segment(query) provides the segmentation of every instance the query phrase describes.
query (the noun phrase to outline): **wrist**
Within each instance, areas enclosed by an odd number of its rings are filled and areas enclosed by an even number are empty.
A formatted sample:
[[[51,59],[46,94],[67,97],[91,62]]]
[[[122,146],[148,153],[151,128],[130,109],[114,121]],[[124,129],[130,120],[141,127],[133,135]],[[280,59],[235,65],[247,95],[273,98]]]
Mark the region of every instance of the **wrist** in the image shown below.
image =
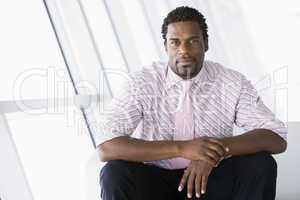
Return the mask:
[[[232,155],[232,150],[231,146],[232,147],[230,138],[224,138],[220,140],[222,142],[226,149],[225,148],[226,152],[224,156],[224,158],[231,157]]]
[[[183,151],[185,144],[186,146],[186,141],[176,141],[174,142],[175,150],[175,157],[184,157],[183,155]]]

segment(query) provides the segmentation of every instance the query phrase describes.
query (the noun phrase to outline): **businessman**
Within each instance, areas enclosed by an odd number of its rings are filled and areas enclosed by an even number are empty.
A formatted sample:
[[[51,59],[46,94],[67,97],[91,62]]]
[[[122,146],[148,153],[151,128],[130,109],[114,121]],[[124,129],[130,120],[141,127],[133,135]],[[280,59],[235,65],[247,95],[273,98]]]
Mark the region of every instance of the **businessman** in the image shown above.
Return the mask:
[[[189,7],[178,7],[170,12],[164,19],[161,32],[168,59],[167,63],[155,62],[150,66],[142,68],[139,72],[134,74],[121,93],[113,99],[110,111],[107,115],[103,133],[98,134],[98,149],[101,160],[107,162],[101,171],[100,176],[101,194],[102,200],[170,200],[196,199],[209,200],[274,200],[276,192],[277,165],[271,154],[276,154],[284,152],[287,146],[286,138],[287,132],[284,124],[276,118],[272,112],[266,107],[255,89],[245,76],[238,72],[211,61],[205,60],[205,54],[208,50],[208,29],[204,16],[196,9]],[[232,135],[234,125],[244,129],[244,133],[237,136]]]

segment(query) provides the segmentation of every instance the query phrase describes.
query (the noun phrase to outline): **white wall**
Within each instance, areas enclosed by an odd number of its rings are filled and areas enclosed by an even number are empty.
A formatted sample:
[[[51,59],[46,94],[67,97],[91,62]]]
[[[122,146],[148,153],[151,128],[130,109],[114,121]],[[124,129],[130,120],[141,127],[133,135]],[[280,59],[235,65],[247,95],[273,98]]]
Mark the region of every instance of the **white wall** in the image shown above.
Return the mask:
[[[55,98],[48,101],[48,105],[53,105],[47,109],[37,110],[27,113],[18,112],[18,113],[5,114],[11,133],[10,137],[15,141],[13,145],[8,142],[4,145],[0,145],[0,162],[1,167],[8,163],[17,163],[16,158],[11,148],[15,145],[34,198],[46,200],[55,199],[69,199],[80,200],[88,198],[85,186],[86,166],[87,162],[94,151],[93,147],[81,114],[73,105],[60,105],[56,98],[72,97],[75,93],[68,77],[67,71],[42,0],[2,0],[0,4],[0,67],[0,110],[5,108],[4,100],[10,101],[21,99],[40,99]],[[1,173],[0,197],[4,200],[8,200],[28,199],[14,188],[20,186],[18,180],[23,181],[22,173],[16,171],[14,175]],[[7,141],[8,137],[1,131],[1,142]],[[18,170],[20,166],[10,166]],[[2,129],[3,124],[1,119],[0,125]]]

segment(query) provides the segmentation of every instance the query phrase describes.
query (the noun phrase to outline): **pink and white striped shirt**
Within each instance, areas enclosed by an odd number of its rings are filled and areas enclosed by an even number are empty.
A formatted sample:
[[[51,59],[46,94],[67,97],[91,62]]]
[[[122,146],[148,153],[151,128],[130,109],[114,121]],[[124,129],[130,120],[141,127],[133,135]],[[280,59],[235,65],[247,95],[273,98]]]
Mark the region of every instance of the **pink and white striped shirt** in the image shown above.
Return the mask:
[[[259,128],[270,129],[285,139],[287,136],[287,130],[283,122],[277,119],[273,113],[267,108],[250,82],[241,73],[224,67],[217,63],[209,61],[204,61],[203,67],[197,76],[192,79],[192,83],[189,94],[192,102],[194,125],[194,134],[196,138],[206,136],[220,138],[233,136],[233,129],[234,125],[244,129],[244,131],[248,131]],[[165,63],[155,62],[150,66],[144,68],[133,76],[121,93],[114,97],[112,101],[110,110],[106,116],[103,132],[96,135],[97,143],[100,144],[115,137],[124,136],[128,136],[151,141],[156,140],[174,140],[175,116],[179,103],[179,98],[182,88],[182,79],[173,72]],[[173,168],[170,160],[162,160],[158,161],[148,162],[164,168],[171,169]]]

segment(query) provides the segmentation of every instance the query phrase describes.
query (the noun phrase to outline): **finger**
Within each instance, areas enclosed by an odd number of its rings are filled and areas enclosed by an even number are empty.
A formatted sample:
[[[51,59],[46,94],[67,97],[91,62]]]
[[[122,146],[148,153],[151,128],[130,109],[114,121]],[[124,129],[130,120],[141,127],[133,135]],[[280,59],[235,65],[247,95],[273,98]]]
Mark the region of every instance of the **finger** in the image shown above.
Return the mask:
[[[201,194],[205,194],[207,186],[207,180],[208,180],[207,176],[202,176],[201,181]]]
[[[215,151],[215,152],[219,154],[220,157],[223,157],[226,153],[226,149],[222,143],[222,145],[220,144],[221,142],[215,139],[211,138],[206,138],[202,140],[205,142],[206,147],[210,149]]]
[[[205,152],[205,156],[206,155],[214,160],[214,166],[218,163],[221,158],[218,154],[213,151],[209,149],[208,148]]]
[[[179,191],[181,192],[183,189],[186,183],[187,179],[189,175],[189,169],[186,169],[184,172],[183,176],[182,177],[179,185],[178,190]]]
[[[217,163],[215,167],[218,167],[221,161],[222,161],[222,157]]]
[[[208,163],[212,166],[215,166],[217,163],[215,160],[208,155],[204,154],[205,155],[198,159],[204,161]]]
[[[201,175],[197,175],[195,181],[195,189],[196,197],[199,198],[200,198],[201,194]]]
[[[192,198],[193,191],[194,189],[195,177],[195,173],[192,171],[189,175],[187,185],[187,196],[188,198]]]
[[[222,149],[226,152],[230,151],[229,150],[229,148],[228,147],[218,140],[213,138],[208,138],[208,140],[214,143],[220,145],[218,146],[222,147]]]
[[[216,143],[210,142],[209,143],[207,147],[211,150],[212,150],[217,153],[219,157],[224,157],[226,153],[226,151],[223,147]]]

